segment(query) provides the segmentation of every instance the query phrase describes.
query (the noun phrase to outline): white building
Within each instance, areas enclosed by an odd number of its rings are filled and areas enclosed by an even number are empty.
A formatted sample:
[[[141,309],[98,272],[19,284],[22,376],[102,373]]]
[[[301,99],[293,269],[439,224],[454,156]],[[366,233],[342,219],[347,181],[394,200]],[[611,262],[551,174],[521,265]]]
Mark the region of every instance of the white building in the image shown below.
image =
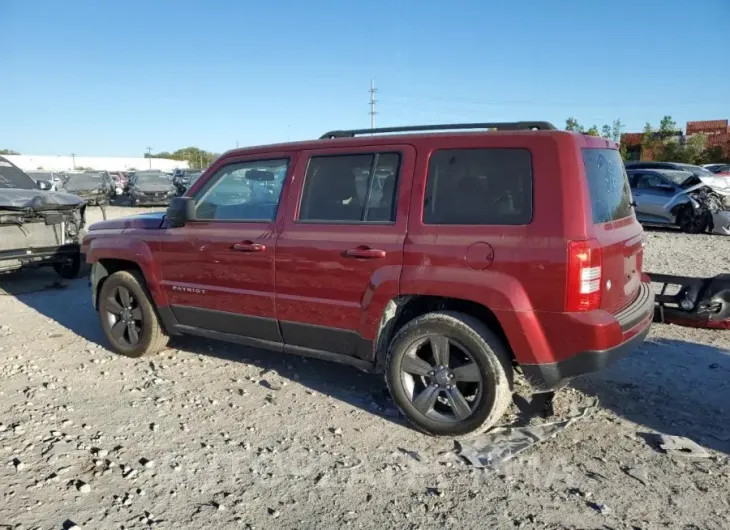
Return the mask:
[[[163,171],[170,172],[177,168],[188,168],[188,162],[161,158],[127,157],[46,156],[22,155],[2,155],[8,160],[23,170],[28,171],[41,170],[54,171],[67,171],[79,168],[90,168],[96,170],[119,171],[156,169]]]

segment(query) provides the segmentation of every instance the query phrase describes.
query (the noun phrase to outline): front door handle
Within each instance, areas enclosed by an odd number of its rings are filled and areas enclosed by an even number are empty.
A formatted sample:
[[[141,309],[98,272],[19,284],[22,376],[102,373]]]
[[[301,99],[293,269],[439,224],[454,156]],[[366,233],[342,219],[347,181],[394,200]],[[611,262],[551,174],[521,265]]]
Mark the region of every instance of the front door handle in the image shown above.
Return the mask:
[[[345,253],[345,257],[351,257],[365,259],[378,259],[386,257],[386,251],[379,249],[375,249],[363,246],[360,246],[355,248],[347,250]]]
[[[234,244],[232,247],[232,250],[243,252],[260,252],[265,250],[265,245],[251,242],[252,241],[246,241]]]

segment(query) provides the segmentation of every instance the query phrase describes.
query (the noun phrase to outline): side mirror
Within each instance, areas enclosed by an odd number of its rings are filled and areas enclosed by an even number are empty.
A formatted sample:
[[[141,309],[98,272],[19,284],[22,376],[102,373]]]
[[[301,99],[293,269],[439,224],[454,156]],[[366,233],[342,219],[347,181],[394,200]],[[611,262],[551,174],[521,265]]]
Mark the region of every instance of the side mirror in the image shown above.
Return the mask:
[[[43,191],[49,191],[52,189],[53,185],[50,181],[42,180],[38,180],[36,183],[38,189],[42,190]]]
[[[183,227],[187,222],[195,220],[196,219],[195,203],[193,199],[189,197],[175,197],[170,200],[167,210],[166,217],[169,227]]]

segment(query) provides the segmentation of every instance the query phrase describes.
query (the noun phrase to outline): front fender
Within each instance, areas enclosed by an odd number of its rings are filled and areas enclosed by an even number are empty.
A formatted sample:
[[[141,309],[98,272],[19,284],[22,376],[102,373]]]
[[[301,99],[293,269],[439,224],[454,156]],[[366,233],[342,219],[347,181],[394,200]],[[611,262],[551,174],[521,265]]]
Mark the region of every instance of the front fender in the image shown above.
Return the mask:
[[[160,286],[162,278],[161,271],[158,264],[154,258],[153,246],[160,243],[147,241],[128,233],[109,235],[96,235],[92,233],[85,238],[82,249],[86,256],[86,262],[92,265],[92,285],[94,291],[103,278],[109,275],[109,269],[103,265],[104,260],[121,260],[133,263],[140,269],[144,277],[149,291],[155,304],[159,307],[167,305],[166,297]]]

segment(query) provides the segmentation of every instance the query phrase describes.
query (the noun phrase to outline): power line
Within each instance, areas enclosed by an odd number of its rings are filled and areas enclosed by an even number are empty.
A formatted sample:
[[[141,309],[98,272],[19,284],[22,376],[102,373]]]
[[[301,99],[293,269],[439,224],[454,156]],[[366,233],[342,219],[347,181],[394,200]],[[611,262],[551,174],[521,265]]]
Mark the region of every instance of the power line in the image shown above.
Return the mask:
[[[369,101],[370,109],[370,125],[371,129],[375,129],[375,116],[377,113],[375,107],[377,101],[375,98],[375,93],[378,91],[375,87],[374,79],[371,78],[371,84],[369,92],[370,92],[370,103]]]

